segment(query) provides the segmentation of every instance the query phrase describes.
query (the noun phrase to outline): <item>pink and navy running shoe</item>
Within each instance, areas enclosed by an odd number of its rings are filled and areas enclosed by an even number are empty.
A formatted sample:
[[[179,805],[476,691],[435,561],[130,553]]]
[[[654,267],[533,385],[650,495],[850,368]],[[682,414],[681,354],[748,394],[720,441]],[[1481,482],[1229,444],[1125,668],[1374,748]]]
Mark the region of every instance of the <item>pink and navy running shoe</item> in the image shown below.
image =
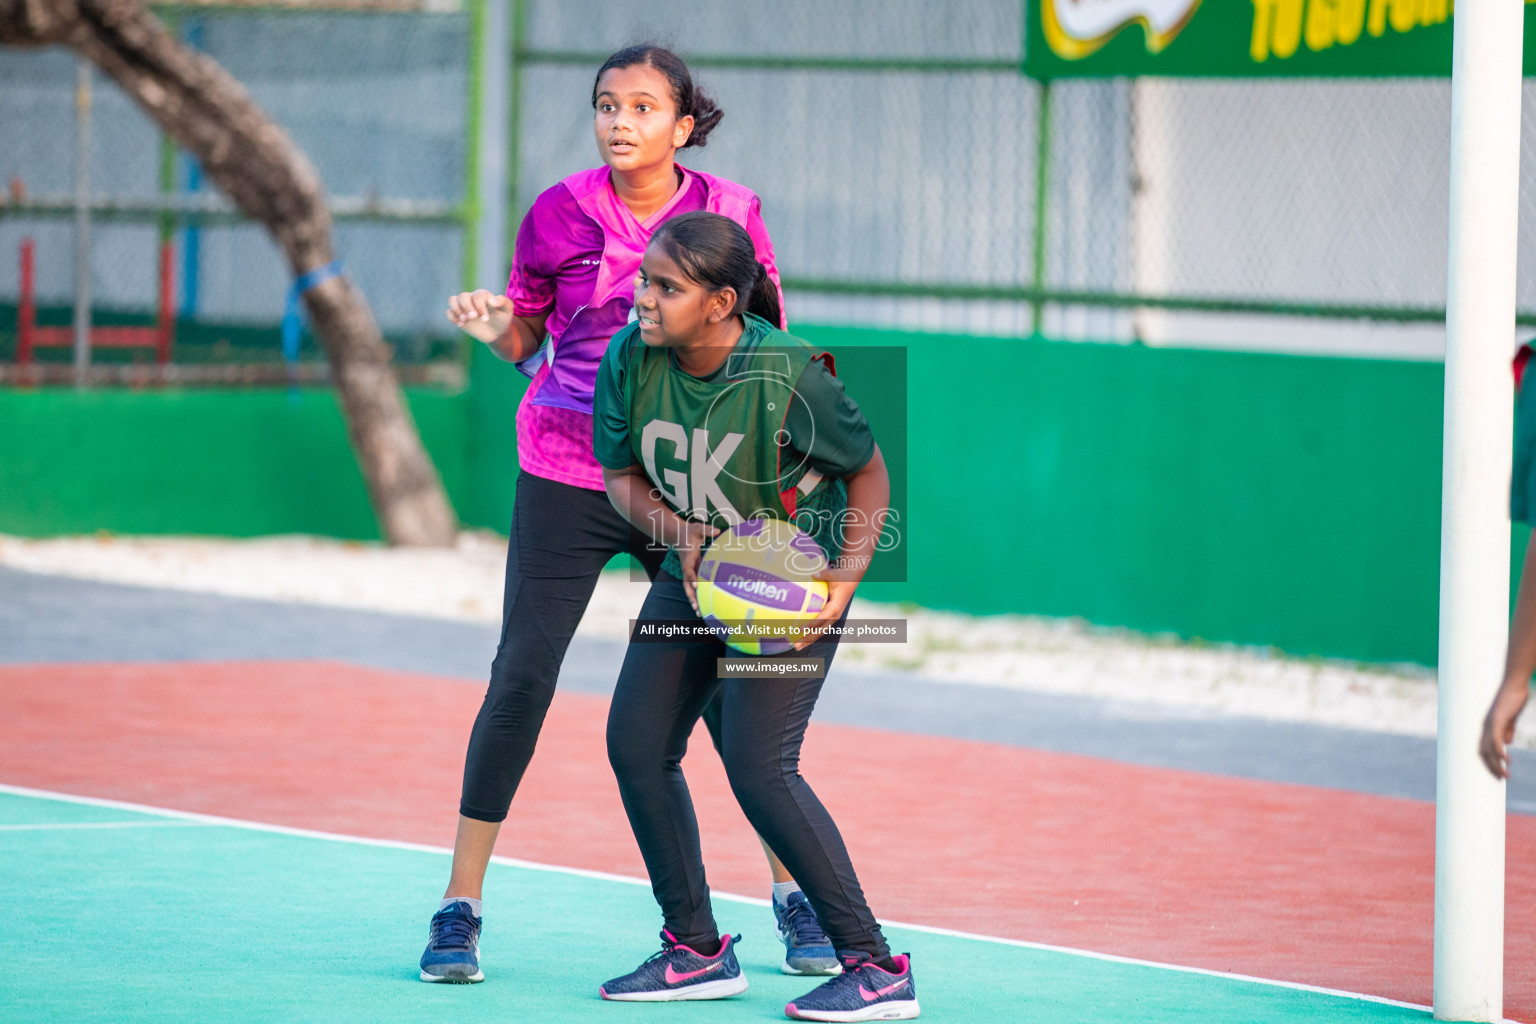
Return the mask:
[[[720,950],[713,956],[707,957],[680,943],[665,928],[661,933],[663,948],[629,974],[608,981],[600,987],[600,995],[607,1000],[630,1001],[669,1001],[719,999],[739,994],[749,988],[733,950],[739,937],[723,936]]]
[[[832,978],[817,988],[785,1006],[785,1014],[792,1019],[833,1023],[915,1019],[920,1013],[908,954],[900,954],[891,958],[897,969],[894,973],[881,968],[864,956],[843,956],[843,974]]]

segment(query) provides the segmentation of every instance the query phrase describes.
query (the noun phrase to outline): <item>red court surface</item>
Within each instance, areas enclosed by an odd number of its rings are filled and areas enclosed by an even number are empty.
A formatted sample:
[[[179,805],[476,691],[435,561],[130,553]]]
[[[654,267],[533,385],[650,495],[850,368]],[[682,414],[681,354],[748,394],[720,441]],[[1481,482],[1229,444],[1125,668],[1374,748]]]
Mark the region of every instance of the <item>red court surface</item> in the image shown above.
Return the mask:
[[[976,742],[813,723],[802,768],[843,829],[875,912],[884,918],[1355,991],[1418,1003],[1431,1002],[1433,854],[1433,807],[1428,803],[1139,766]],[[463,751],[482,691],[458,681],[320,662],[0,666],[0,782],[340,833],[451,846]],[[557,697],[497,850],[500,854],[552,864],[643,876],[604,754],[606,699],[563,693]],[[764,897],[769,883],[757,843],[729,793],[720,766],[701,729],[687,762],[714,888]],[[1529,956],[1536,934],[1536,819],[1516,815],[1509,820],[1506,1015],[1536,1021],[1536,977]]]

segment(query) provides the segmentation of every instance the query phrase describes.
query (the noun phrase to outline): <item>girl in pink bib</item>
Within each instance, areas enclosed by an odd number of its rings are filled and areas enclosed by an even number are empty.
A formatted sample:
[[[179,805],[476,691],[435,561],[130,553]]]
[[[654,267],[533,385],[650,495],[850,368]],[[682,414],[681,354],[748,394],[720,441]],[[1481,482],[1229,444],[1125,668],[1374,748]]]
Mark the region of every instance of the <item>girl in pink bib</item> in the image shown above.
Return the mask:
[[[602,489],[602,472],[592,454],[592,397],[597,367],[610,340],[628,321],[633,308],[634,280],[654,228],[672,216],[701,210],[724,214],[747,229],[771,278],[777,283],[778,275],[756,195],[739,184],[672,164],[675,190],[659,208],[645,216],[631,207],[615,185],[616,174],[606,166],[574,174],[539,196],[524,219],[518,233],[514,265],[506,294],[514,317],[543,323],[547,341],[524,359],[524,347],[494,346],[533,378],[517,415],[519,459],[523,472],[589,489]]]

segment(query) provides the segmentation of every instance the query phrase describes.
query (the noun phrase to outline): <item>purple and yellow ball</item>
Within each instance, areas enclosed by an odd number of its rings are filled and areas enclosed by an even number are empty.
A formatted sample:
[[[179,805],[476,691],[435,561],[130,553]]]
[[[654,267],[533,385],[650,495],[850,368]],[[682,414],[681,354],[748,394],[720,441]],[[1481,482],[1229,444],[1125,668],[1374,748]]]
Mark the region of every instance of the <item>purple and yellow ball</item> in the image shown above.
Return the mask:
[[[700,614],[728,646],[750,655],[782,654],[794,647],[792,638],[768,635],[753,636],[740,631],[740,625],[755,625],[772,630],[811,620],[826,606],[827,584],[812,577],[827,567],[826,557],[814,540],[791,523],[777,519],[752,519],[721,532],[706,551],[699,567],[697,593]]]

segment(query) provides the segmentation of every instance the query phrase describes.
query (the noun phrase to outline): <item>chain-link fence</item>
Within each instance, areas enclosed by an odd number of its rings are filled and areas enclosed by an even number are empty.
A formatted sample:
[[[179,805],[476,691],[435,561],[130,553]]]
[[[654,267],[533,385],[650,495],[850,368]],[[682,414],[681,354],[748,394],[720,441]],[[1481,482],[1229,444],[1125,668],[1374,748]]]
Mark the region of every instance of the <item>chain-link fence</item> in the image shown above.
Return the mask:
[[[1433,356],[1443,343],[1450,106],[1449,79],[1209,80],[1068,80],[1044,86],[1021,75],[1024,4],[1018,0],[787,2],[760,9],[672,0],[615,8],[601,0],[525,0],[518,46],[523,84],[518,199],[524,209],[543,187],[596,160],[587,120],[592,71],[608,50],[639,39],[659,39],[683,52],[728,113],[706,150],[685,154],[697,166],[745,182],[761,195],[797,320],[887,324],[930,330],[1098,339],[1231,344]],[[1520,254],[1522,323],[1536,322],[1536,218],[1524,218]],[[1536,172],[1536,134],[1526,132],[1525,161]],[[1521,208],[1536,204],[1528,173]]]
[[[1043,85],[1022,76],[1023,3],[1018,0],[787,0],[771,5],[718,4],[695,0],[474,0],[463,11],[335,14],[175,8],[176,31],[226,64],[316,162],[339,209],[338,249],[406,361],[448,353],[454,341],[440,326],[442,300],[467,274],[474,157],[474,37],[487,9],[505,14],[512,127],[508,230],[541,190],[598,160],[591,131],[591,75],[609,51],[639,40],[657,40],[683,53],[728,114],[706,149],[686,151],[683,162],[744,182],[760,194],[797,323],[852,323],[962,333],[1270,347],[1437,357],[1443,344],[1450,91],[1448,79],[1079,80]],[[181,312],[200,323],[265,325],[267,346],[289,279],[274,248],[249,224],[176,222]],[[73,63],[65,54],[0,52],[0,176],[66,192],[70,172]],[[164,143],[124,98],[100,88],[92,169],[99,194],[146,200],[199,195],[185,157],[168,161]],[[147,310],[154,294],[155,217],[101,222],[91,256],[98,303]],[[69,224],[10,212],[0,218],[0,302],[14,301],[18,238],[37,237],[40,300],[66,306],[71,294]],[[1520,237],[1520,322],[1536,323],[1536,219],[1525,217]],[[475,283],[497,288],[505,272],[504,253],[480,261]],[[1521,209],[1536,205],[1535,177],[1525,174]],[[1536,172],[1536,135],[1526,132],[1525,165]]]
[[[452,357],[459,345],[443,322],[443,300],[466,276],[473,143],[473,12],[260,10],[188,7],[160,8],[160,15],[185,44],[208,54],[234,75],[317,167],[333,207],[337,256],[366,296],[399,361],[408,366]],[[170,243],[177,363],[272,363],[282,359],[276,325],[284,310],[292,273],[262,228],[242,219],[203,177],[195,160],[177,151],[109,79],[91,74],[89,123],[90,293],[95,323],[132,323],[152,317],[159,293],[157,249]],[[34,295],[40,323],[67,323],[77,284],[74,257],[77,60],[68,50],[53,48],[41,51],[0,50],[0,188],[8,192],[0,208],[0,361],[13,358],[22,238],[34,240]],[[144,360],[146,352],[102,350],[92,360]],[[302,360],[319,360],[312,338],[305,335]],[[69,360],[69,352],[40,350],[38,360]]]

